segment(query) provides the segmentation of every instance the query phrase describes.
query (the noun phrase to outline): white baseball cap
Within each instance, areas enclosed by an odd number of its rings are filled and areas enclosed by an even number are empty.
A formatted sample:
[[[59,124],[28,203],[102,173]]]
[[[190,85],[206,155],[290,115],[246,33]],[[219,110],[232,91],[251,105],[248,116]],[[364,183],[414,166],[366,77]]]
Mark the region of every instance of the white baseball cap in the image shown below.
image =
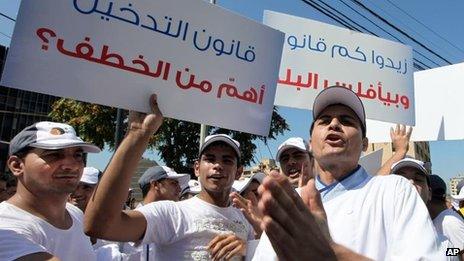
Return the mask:
[[[205,138],[205,142],[202,145],[199,152],[199,156],[201,155],[206,148],[210,145],[215,142],[223,142],[230,146],[236,153],[239,161],[241,157],[240,148],[240,143],[232,138],[228,135],[224,134],[216,134],[214,135],[210,135]]]
[[[464,200],[464,187],[462,187],[457,195],[452,195],[451,197],[455,200],[459,202]]]
[[[280,157],[283,152],[288,149],[293,148],[297,149],[304,152],[304,151],[308,151],[308,145],[305,140],[300,137],[291,137],[278,146],[278,150],[276,156],[276,160],[279,161],[280,161]]]
[[[25,128],[10,141],[9,154],[12,155],[27,147],[32,147],[51,150],[56,149],[60,149],[72,147],[81,147],[86,152],[97,153],[101,151],[98,147],[90,143],[85,142],[77,136],[73,127],[68,124],[44,121],[36,123]]]
[[[425,163],[419,160],[413,159],[414,158],[409,158],[407,157],[393,164],[391,168],[391,173],[392,173],[396,174],[398,170],[404,167],[409,167],[414,168],[420,170],[428,179],[428,172],[426,168],[425,167]]]
[[[188,183],[190,176],[189,174],[179,174],[170,168],[166,166],[155,166],[147,169],[140,178],[139,177],[138,183],[141,189],[152,181],[157,181],[164,178],[170,179],[174,179],[178,181],[180,187],[184,187],[186,183]]]
[[[98,178],[100,171],[97,169],[93,167],[85,167],[83,171],[83,174],[80,181],[81,182],[88,184],[94,185],[98,183]]]
[[[347,88],[340,86],[331,86],[321,91],[316,97],[313,104],[313,120],[315,121],[317,117],[324,109],[331,105],[341,104],[346,106],[353,110],[359,119],[365,135],[366,127],[366,119],[365,110],[362,102],[358,96],[351,90]]]
[[[234,190],[238,192],[239,194],[246,190],[253,180],[255,180],[261,184],[266,176],[265,174],[261,172],[256,172],[258,173],[255,173],[251,176],[250,177],[239,180],[235,180],[232,186]]]
[[[186,193],[199,194],[201,191],[201,185],[199,181],[194,179],[190,179],[187,184],[182,189],[181,195],[183,195]]]

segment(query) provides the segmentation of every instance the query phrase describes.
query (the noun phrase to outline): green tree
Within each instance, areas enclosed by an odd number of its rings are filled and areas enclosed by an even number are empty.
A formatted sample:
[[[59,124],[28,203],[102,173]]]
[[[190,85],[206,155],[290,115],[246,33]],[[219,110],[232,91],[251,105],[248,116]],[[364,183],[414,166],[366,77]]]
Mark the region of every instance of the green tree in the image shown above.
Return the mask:
[[[68,99],[60,99],[53,104],[50,116],[54,121],[65,122],[73,126],[81,137],[85,140],[93,143],[102,148],[107,143],[111,149],[114,149],[115,143],[116,108],[80,102]],[[149,149],[156,149],[161,159],[178,172],[190,172],[194,162],[198,155],[199,133],[200,125],[195,123],[166,118],[157,134],[150,140]],[[210,127],[208,133],[213,134],[222,133],[231,135],[235,139],[241,143],[242,163],[248,165],[253,162],[256,163],[253,156],[257,146],[252,142],[259,139],[266,143],[268,139],[274,139],[279,135],[283,134],[289,128],[285,120],[279,115],[276,107],[274,106],[269,137],[264,137],[236,131],[214,127]],[[125,120],[123,129],[126,129],[127,122]]]

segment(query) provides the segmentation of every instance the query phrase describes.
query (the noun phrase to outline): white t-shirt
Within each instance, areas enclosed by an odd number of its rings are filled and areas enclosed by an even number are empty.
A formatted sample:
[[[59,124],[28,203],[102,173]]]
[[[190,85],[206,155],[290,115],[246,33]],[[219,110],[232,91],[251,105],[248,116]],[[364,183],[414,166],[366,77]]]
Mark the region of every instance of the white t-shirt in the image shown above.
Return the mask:
[[[462,250],[464,249],[464,221],[462,217],[452,209],[446,209],[439,214],[433,221],[433,223],[436,229],[438,234],[441,234],[448,238],[453,246]]]
[[[41,252],[47,252],[63,260],[95,260],[96,258],[89,238],[84,234],[82,221],[83,215],[80,209],[70,204],[66,204],[66,208],[72,219],[73,224],[70,228],[65,230],[57,228],[42,219],[7,202],[2,202],[0,205],[0,260],[13,260],[26,255]]]
[[[436,260],[445,259],[445,253],[440,251],[438,239],[425,205],[414,188],[405,178],[395,175],[373,177],[367,174],[361,166],[353,173],[341,181],[327,186],[316,183],[318,189],[321,193],[323,203],[328,219],[329,231],[334,241],[358,253],[375,260],[414,260],[425,259]],[[267,235],[263,232],[253,260],[278,260]]]
[[[151,203],[135,210],[141,212],[145,217],[147,221],[147,229],[141,244],[155,243],[155,260],[210,260],[210,255],[207,246],[214,237],[219,234],[233,233],[244,240],[250,240],[254,239],[254,233],[251,226],[240,211],[232,206],[223,208],[210,204],[196,197],[187,200],[178,202],[168,201],[160,201]]]

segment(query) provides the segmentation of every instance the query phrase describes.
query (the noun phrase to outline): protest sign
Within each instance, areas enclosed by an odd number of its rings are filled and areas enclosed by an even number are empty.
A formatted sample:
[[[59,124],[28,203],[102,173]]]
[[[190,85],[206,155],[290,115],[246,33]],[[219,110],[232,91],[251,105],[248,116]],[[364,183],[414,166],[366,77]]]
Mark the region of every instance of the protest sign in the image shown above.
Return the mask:
[[[367,118],[384,121],[414,125],[414,103],[412,50],[409,46],[331,25],[311,20],[270,11],[265,11],[264,16],[264,23],[285,33],[285,39],[275,103],[277,105],[306,109],[311,109],[315,97],[323,89],[329,86],[338,85],[351,89],[360,97],[365,106]]]
[[[459,140],[464,138],[464,125],[461,119],[464,112],[464,105],[461,100],[464,95],[464,90],[461,83],[464,82],[464,63],[452,65],[416,72],[414,74],[414,85],[416,101],[416,123],[411,137],[411,141]],[[367,135],[370,142],[391,142],[389,135],[388,135],[390,127],[394,124],[376,121],[367,120]]]
[[[383,149],[380,149],[363,156],[360,158],[358,163],[365,169],[367,173],[374,174],[378,172],[382,165],[382,161]]]
[[[22,1],[2,81],[5,86],[133,110],[149,112],[148,99],[150,94],[157,93],[160,107],[164,116],[267,136],[269,131],[284,34],[278,31],[227,11],[204,1],[161,0],[155,1],[143,0],[130,3],[126,1],[84,0],[62,1],[43,0],[39,1]]]

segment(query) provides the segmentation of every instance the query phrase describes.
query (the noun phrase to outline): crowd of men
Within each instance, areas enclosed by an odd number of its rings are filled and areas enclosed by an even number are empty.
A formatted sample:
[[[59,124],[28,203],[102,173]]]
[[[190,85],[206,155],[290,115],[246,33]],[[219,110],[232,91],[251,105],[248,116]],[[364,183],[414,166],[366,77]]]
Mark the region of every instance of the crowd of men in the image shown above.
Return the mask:
[[[464,182],[458,185],[459,195],[453,195],[451,207],[447,204],[446,183],[437,175],[430,174],[423,162],[406,156],[412,128],[398,126],[390,132],[395,152],[377,173],[368,173],[359,163],[359,158],[368,145],[365,110],[361,100],[349,89],[335,86],[324,89],[315,99],[312,112],[314,121],[309,128],[309,143],[299,137],[290,138],[279,146],[276,157],[280,165],[280,172],[258,173],[246,178],[241,177],[243,170],[240,144],[229,135],[217,134],[206,137],[194,166],[195,179],[191,180],[189,174],[180,174],[166,166],[150,167],[138,181],[144,199],[135,208],[129,207],[130,183],[149,141],[163,123],[163,116],[158,107],[156,94],[150,97],[151,114],[130,112],[127,133],[103,173],[97,169],[84,166],[85,153],[99,153],[99,148],[80,139],[72,127],[64,123],[40,122],[25,128],[11,140],[7,165],[17,181],[16,191],[8,195],[6,177],[0,181],[1,196],[0,211],[0,260],[279,260],[463,260],[464,250]]]

